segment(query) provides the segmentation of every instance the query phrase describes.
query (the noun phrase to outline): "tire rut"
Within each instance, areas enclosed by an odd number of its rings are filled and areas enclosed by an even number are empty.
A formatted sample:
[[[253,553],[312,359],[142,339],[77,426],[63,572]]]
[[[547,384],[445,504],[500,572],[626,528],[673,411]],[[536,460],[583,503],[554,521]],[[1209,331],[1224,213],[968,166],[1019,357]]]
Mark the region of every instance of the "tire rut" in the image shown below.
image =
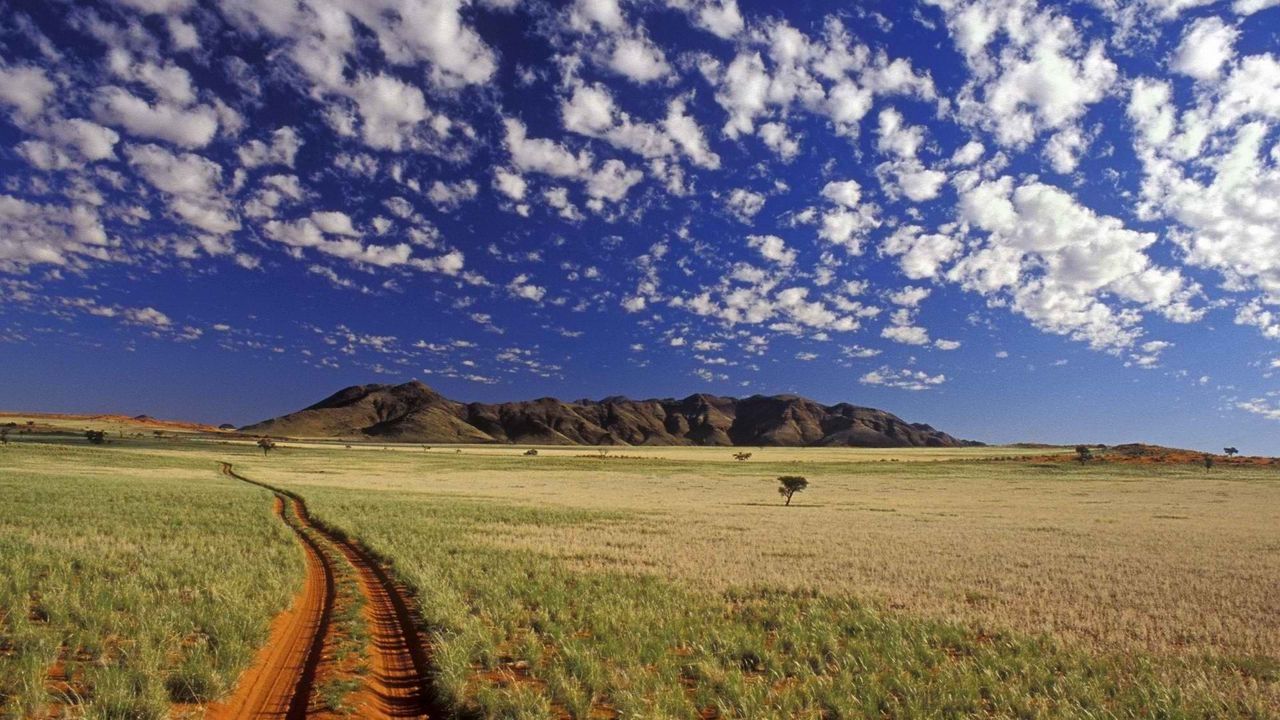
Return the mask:
[[[345,561],[353,567],[364,602],[363,615],[370,639],[367,650],[370,672],[363,678],[364,686],[357,696],[359,718],[412,718],[443,717],[431,691],[428,659],[410,599],[371,552],[356,541],[311,518],[301,496],[237,474],[229,463],[220,463],[223,475],[270,490],[275,495],[277,512],[298,535],[308,554],[306,586],[293,607],[275,620],[269,642],[251,668],[242,677],[231,699],[210,708],[208,720],[240,720],[250,718],[282,718],[292,720],[308,717],[316,676],[333,617],[334,564]],[[312,597],[321,587],[325,600],[314,622],[302,622],[293,615],[315,614]],[[317,533],[326,542],[318,544],[307,531]],[[295,647],[307,646],[300,657]]]

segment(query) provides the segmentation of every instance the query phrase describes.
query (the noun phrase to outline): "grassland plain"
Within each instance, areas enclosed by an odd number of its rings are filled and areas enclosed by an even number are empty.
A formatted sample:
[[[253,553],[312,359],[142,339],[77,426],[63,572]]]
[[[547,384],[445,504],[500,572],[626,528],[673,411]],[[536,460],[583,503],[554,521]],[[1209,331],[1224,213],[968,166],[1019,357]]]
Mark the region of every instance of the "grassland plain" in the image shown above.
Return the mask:
[[[266,457],[241,444],[149,440],[92,449],[48,450],[39,478],[85,473],[150,495],[154,487],[212,488],[217,460],[230,460],[244,475],[301,492],[315,515],[359,538],[387,560],[416,593],[431,633],[438,688],[458,710],[491,717],[923,717],[1275,717],[1277,712],[1280,483],[1274,470],[995,462],[983,458],[1018,454],[1001,449],[967,451],[961,457],[895,452],[768,449],[739,464],[728,449],[680,449],[680,458],[650,452],[541,449],[538,457],[523,457],[524,448],[378,448],[285,445]],[[780,474],[804,474],[813,485],[788,508],[780,507],[773,481]],[[269,497],[256,498],[262,521],[270,521]]]
[[[269,620],[287,605],[301,579],[302,559],[288,530],[272,514],[271,493],[212,475],[207,457],[191,453],[174,454],[13,442],[0,448],[0,717],[164,718],[226,693],[266,637]]]
[[[734,463],[729,450],[702,450],[700,460],[579,453],[522,457],[519,450],[436,448],[414,452],[293,448],[242,466],[247,474],[303,491],[318,515],[362,538],[395,566],[417,591],[434,628],[441,683],[457,704],[493,716],[544,717],[553,706],[578,718],[611,710],[629,717],[685,717],[702,712],[737,717],[943,716],[993,712],[1002,716],[1272,717],[1277,713],[1280,634],[1280,478],[1273,469],[1223,469],[985,461],[981,452],[941,462],[858,462],[793,450]],[[813,484],[790,508],[779,508],[773,478],[797,472]]]

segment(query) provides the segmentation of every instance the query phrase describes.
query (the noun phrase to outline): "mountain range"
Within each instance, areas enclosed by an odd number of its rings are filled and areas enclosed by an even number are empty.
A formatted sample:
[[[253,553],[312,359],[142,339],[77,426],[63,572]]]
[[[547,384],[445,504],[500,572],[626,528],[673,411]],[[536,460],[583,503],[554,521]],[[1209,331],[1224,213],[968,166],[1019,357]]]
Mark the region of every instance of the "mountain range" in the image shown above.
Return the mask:
[[[241,428],[245,432],[259,435],[423,443],[506,443],[548,445],[694,445],[741,446],[955,447],[981,444],[958,439],[926,424],[909,423],[885,411],[843,403],[829,406],[795,395],[732,397],[696,394],[680,399],[634,400],[619,396],[567,402],[552,398],[494,404],[453,402],[417,380],[398,385],[371,384],[348,387],[305,409]]]

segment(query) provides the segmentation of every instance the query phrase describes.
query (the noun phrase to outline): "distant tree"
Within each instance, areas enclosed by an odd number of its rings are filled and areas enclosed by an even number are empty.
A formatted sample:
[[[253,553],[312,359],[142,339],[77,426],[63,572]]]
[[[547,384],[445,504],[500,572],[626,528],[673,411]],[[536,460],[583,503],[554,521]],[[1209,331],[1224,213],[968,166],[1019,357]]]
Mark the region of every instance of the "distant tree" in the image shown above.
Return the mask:
[[[224,423],[219,426],[220,430],[228,431],[232,431],[236,430],[236,426],[232,424],[228,423]]]
[[[733,457],[738,461],[744,461],[749,460],[753,453],[748,452],[736,452]]]
[[[1212,455],[1207,453],[1203,455],[1203,464],[1207,472],[1211,470],[1214,464],[1214,459]]]
[[[530,449],[522,453],[526,456],[538,456],[538,449]]]
[[[272,450],[276,448],[274,441],[264,436],[257,441],[257,446],[262,449],[265,457]]]
[[[89,443],[97,445],[105,444],[106,438],[105,431],[99,430],[85,430],[85,436]]]
[[[1234,447],[1224,447],[1224,453],[1229,457],[1233,457],[1239,453],[1238,449]]]
[[[778,479],[779,484],[778,492],[785,500],[785,505],[789,506],[793,496],[798,492],[804,491],[808,486],[808,482],[806,478],[799,476],[780,476]]]
[[[1077,460],[1082,464],[1092,459],[1093,459],[1091,448],[1086,445],[1078,445],[1075,449],[1077,456]]]

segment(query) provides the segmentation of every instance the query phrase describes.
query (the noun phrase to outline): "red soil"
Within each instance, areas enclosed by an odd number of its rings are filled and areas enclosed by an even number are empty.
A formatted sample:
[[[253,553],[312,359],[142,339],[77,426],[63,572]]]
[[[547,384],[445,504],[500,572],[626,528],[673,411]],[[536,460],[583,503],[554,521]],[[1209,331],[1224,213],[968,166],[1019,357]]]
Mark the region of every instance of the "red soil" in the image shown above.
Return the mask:
[[[370,671],[362,677],[363,686],[349,697],[358,718],[420,718],[443,714],[433,707],[426,650],[409,597],[369,552],[357,543],[310,519],[301,497],[243,477],[224,462],[222,472],[228,476],[270,489],[276,494],[277,512],[298,534],[308,553],[307,583],[293,608],[275,619],[267,646],[263,648],[253,666],[242,676],[233,697],[211,708],[207,717],[216,720],[267,717],[294,719],[332,714],[318,707],[312,692],[321,680],[346,674],[325,656],[325,648],[336,643],[331,621],[334,614],[334,567],[345,558],[354,569],[364,603],[363,615],[371,638],[365,651]],[[314,542],[303,529],[322,535],[325,544]]]

